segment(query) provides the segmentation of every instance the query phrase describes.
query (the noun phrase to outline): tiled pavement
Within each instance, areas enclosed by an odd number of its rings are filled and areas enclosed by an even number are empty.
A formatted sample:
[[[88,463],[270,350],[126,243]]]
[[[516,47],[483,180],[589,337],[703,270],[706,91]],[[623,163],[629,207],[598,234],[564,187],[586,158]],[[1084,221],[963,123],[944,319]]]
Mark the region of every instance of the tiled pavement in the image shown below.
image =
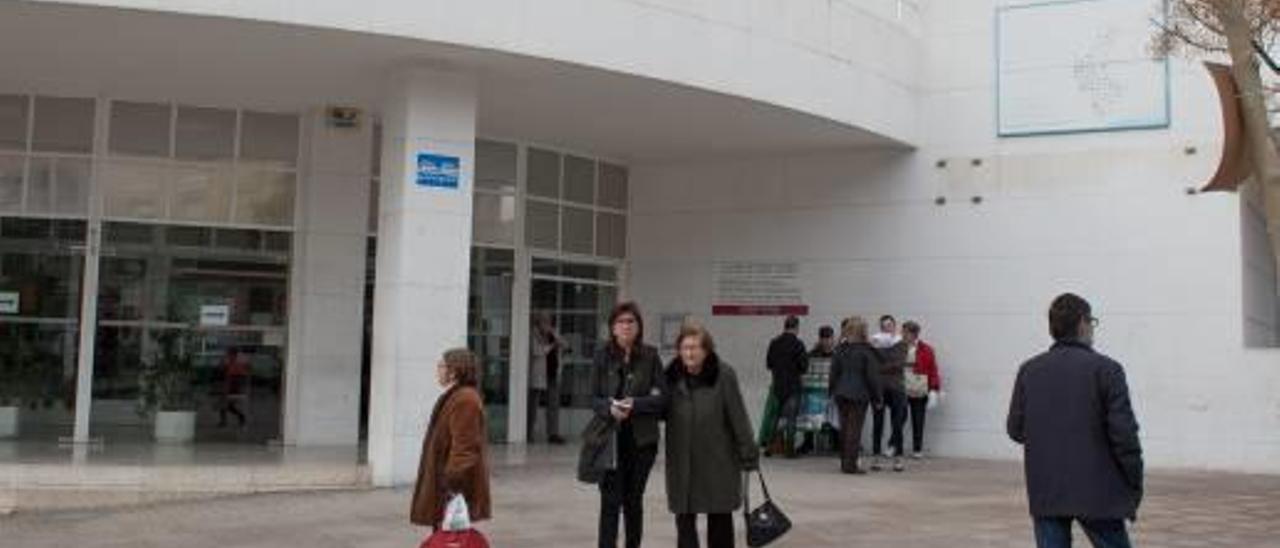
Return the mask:
[[[886,472],[864,477],[839,476],[834,460],[813,458],[794,461],[765,461],[776,500],[796,521],[796,529],[776,546],[1026,547],[1032,545],[1018,463],[940,460],[916,463],[904,474]],[[424,532],[408,524],[405,517],[409,494],[405,489],[262,495],[99,511],[17,514],[0,520],[0,547],[170,547],[203,548],[289,546],[324,547],[416,547]],[[1280,477],[1156,472],[1148,477],[1148,495],[1134,532],[1137,546],[1174,547],[1280,547]],[[572,480],[572,452],[535,450],[526,455],[504,455],[494,473],[496,519],[481,526],[496,547],[593,547],[597,494]],[[660,467],[649,485],[646,546],[674,546],[672,521],[665,508]]]

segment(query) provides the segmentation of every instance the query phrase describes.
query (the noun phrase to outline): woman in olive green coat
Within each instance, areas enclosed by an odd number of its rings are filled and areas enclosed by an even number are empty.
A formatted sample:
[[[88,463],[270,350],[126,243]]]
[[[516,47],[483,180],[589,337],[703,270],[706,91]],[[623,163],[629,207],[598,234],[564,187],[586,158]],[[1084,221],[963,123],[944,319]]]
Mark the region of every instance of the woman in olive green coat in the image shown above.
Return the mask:
[[[676,515],[679,548],[698,547],[696,516],[707,513],[707,545],[711,548],[726,548],[734,546],[733,514],[742,504],[743,473],[758,469],[758,451],[752,435],[752,429],[734,370],[715,355],[713,339],[703,327],[687,325],[682,330],[677,342],[679,355],[666,369],[670,398],[666,426],[666,480],[669,509]]]

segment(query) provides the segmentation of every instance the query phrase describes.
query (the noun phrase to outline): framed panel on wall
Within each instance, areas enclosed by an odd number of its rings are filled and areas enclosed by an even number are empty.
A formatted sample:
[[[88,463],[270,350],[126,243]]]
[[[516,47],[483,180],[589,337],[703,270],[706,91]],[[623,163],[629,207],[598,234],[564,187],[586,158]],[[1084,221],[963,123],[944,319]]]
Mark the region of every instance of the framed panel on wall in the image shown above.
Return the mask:
[[[1045,0],[1012,2],[996,9],[997,133],[1002,137],[1167,128],[1171,118],[1169,68],[1167,59],[1155,57],[1147,46],[1166,9],[1163,0]]]

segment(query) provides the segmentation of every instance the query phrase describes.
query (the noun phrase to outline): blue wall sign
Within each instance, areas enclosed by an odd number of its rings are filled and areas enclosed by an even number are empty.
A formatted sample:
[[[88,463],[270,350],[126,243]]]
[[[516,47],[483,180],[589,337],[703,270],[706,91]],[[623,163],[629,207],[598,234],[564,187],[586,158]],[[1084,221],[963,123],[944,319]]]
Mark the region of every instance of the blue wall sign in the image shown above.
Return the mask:
[[[419,152],[417,156],[417,164],[416,185],[421,186],[439,188],[455,189],[459,188],[460,174],[460,161],[458,157],[442,155],[424,152]]]

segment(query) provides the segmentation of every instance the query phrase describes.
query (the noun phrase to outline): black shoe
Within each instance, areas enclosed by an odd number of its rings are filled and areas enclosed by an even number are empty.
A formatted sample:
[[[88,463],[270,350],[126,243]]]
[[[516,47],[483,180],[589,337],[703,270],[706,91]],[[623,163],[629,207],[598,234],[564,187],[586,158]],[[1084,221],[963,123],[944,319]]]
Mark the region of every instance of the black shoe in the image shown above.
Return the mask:
[[[553,445],[563,445],[567,442],[565,439],[557,435],[555,436],[550,436],[548,442]]]

